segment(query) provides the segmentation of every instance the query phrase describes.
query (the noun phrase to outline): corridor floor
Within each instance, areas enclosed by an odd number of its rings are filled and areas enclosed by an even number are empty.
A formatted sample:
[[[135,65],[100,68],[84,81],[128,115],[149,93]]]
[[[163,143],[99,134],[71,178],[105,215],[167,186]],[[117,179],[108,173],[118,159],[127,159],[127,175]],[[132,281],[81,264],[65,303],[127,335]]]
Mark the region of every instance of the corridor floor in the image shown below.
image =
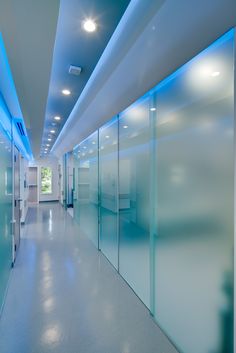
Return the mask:
[[[80,231],[78,226],[70,215],[57,203],[43,203],[36,207],[30,208],[22,236],[20,248],[14,270],[12,271],[6,301],[0,321],[0,353],[7,353],[173,353],[177,352],[151,318],[148,311],[129,287],[117,273],[106,259]]]

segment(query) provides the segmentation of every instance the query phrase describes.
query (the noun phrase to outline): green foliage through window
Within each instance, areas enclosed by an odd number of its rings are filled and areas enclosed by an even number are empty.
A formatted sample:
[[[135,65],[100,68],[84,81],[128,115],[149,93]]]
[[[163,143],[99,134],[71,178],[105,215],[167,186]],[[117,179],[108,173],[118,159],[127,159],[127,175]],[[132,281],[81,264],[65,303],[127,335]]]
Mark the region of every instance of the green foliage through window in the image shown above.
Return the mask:
[[[48,194],[52,193],[52,172],[51,168],[47,167],[41,167],[41,193],[44,194]]]

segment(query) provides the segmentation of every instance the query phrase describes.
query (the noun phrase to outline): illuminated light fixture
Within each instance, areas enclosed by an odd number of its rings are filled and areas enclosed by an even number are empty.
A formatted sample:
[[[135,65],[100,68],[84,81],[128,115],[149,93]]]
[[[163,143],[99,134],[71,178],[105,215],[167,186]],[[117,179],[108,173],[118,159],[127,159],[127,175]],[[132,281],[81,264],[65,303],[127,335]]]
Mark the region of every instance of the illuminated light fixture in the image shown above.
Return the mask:
[[[152,107],[151,109],[150,107],[150,111],[156,111],[156,108]]]
[[[50,133],[54,134],[55,132],[55,130],[50,130]]]
[[[48,138],[48,141],[52,141],[52,139],[50,138]]]
[[[54,120],[59,121],[61,120],[61,117],[60,116],[56,116],[55,115]]]
[[[123,128],[126,129],[129,127],[126,125],[124,125]]]
[[[71,93],[71,91],[67,89],[63,89],[62,92],[64,95],[70,95]]]
[[[105,139],[109,139],[110,136],[108,135],[104,136],[107,138]]]
[[[50,144],[46,144],[47,147],[50,147]]]
[[[96,143],[97,142],[93,141],[92,144],[95,145]]]
[[[83,23],[83,28],[85,31],[90,33],[96,31],[97,27],[97,25],[95,21],[91,19],[86,19]]]
[[[219,71],[215,71],[211,73],[212,78],[213,77],[216,77],[220,75],[220,72]]]

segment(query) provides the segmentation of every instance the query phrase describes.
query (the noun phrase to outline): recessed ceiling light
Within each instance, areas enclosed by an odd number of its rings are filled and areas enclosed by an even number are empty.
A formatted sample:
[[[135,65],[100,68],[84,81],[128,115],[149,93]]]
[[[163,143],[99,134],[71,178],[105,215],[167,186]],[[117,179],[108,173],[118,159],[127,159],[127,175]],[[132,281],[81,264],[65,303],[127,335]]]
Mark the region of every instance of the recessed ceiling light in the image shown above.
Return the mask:
[[[95,145],[96,143],[97,142],[93,141],[92,144]]]
[[[110,136],[108,135],[105,136],[108,140]]]
[[[50,144],[46,144],[47,147],[50,147]]]
[[[67,89],[63,89],[62,92],[64,95],[70,95],[71,93],[71,91]]]
[[[55,130],[50,130],[50,133],[54,134],[55,132]]]
[[[48,138],[48,141],[52,141],[52,139],[50,138]]]
[[[59,121],[60,119],[61,121],[61,117],[59,116],[55,116],[54,119],[55,120]]]
[[[90,19],[86,19],[83,23],[83,28],[85,31],[90,32],[90,33],[95,31],[97,28],[96,22],[94,20]]]
[[[150,108],[150,111],[156,111],[156,109],[157,108],[154,107]]]
[[[220,75],[220,72],[219,71],[215,71],[211,73],[212,78],[213,77],[216,77]]]
[[[126,129],[129,127],[126,125],[124,125],[123,128]]]

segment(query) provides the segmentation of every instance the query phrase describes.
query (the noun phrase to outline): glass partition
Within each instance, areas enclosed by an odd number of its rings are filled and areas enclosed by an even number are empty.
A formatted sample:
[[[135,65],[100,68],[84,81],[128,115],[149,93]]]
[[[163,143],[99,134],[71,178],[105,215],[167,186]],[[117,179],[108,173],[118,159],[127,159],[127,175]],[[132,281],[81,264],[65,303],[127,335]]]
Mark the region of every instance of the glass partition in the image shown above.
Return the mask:
[[[88,235],[95,245],[98,247],[98,133],[97,131],[84,141],[74,150],[75,172],[75,184],[74,209],[75,218],[77,219],[83,232]]]
[[[11,230],[12,208],[12,160],[11,143],[3,131],[0,124],[0,158],[1,162],[0,173],[0,310],[2,305],[8,280],[11,267],[12,259],[12,237]]]
[[[149,98],[147,97],[137,102],[120,115],[119,122],[119,235],[120,239],[119,244],[119,269],[120,273],[133,289],[145,304],[149,307],[150,303],[149,278],[149,215],[150,211],[149,188],[150,177],[149,173],[150,165],[149,160],[150,156],[149,149]]]
[[[115,268],[118,268],[118,119],[116,117],[103,127],[99,129],[99,165],[100,187],[100,248]]]
[[[183,353],[233,353],[233,284],[234,180],[234,119],[233,96],[233,35],[231,31],[199,55],[158,86],[154,94],[156,122],[156,205],[157,209],[156,218],[155,297],[155,317],[161,326]]]
[[[182,353],[233,353],[234,285],[233,250],[234,244],[234,107],[234,31],[230,31],[120,114],[119,118],[115,118],[99,129],[99,167],[98,162],[98,130],[74,149],[75,173],[74,214],[84,232],[86,232],[98,247],[98,220],[100,216],[100,247],[102,251],[152,313],[159,324]]]

